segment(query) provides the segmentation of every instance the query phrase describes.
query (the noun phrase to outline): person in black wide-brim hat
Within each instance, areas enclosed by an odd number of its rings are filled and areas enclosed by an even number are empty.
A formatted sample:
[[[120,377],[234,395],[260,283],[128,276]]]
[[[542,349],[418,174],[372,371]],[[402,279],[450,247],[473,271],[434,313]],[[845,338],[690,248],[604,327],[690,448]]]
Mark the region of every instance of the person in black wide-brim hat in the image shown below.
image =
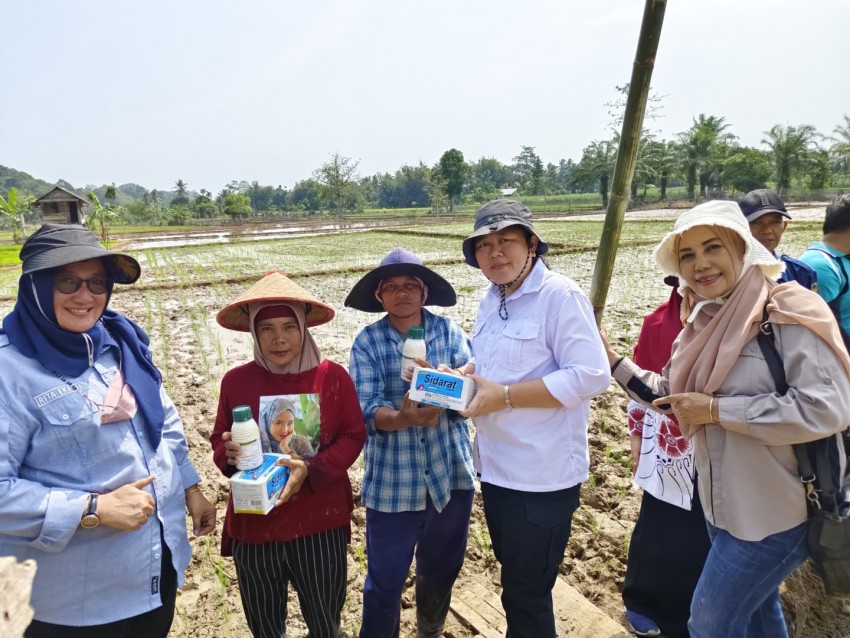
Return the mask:
[[[469,339],[453,320],[426,311],[425,305],[453,306],[456,302],[455,291],[445,279],[422,264],[421,258],[402,248],[395,248],[382,259],[379,266],[362,277],[347,297],[345,305],[367,312],[387,312],[382,318],[363,329],[355,339],[351,352],[350,369],[367,425],[362,501],[366,507],[367,573],[363,596],[363,619],[360,635],[364,637],[398,635],[401,596],[415,551],[416,561],[416,588],[417,636],[442,636],[453,585],[463,564],[473,495],[474,475],[469,424],[459,413],[432,406],[417,407],[408,399],[408,383],[401,379],[402,346],[410,327],[423,327],[427,361],[461,374],[473,370]]]
[[[381,281],[399,276],[408,276],[419,280],[425,295],[422,305],[434,305],[448,307],[456,305],[456,294],[451,284],[438,274],[423,265],[421,259],[413,253],[403,248],[399,247],[389,252],[381,261],[378,267],[365,274],[351,290],[345,301],[345,306],[372,313],[383,312],[384,308],[379,291],[379,285]]]
[[[20,254],[23,264],[15,307],[3,320],[0,343],[0,442],[0,554],[39,563],[31,598],[35,618],[25,633],[28,638],[63,637],[107,638],[118,635],[166,636],[172,621],[177,589],[192,555],[186,532],[185,510],[192,516],[196,537],[215,530],[215,510],[199,489],[200,477],[190,461],[182,423],[162,386],[160,373],[152,362],[148,336],[133,322],[107,307],[115,284],[131,284],[139,278],[142,269],[132,256],[107,251],[90,230],[78,225],[45,224],[26,240]]]

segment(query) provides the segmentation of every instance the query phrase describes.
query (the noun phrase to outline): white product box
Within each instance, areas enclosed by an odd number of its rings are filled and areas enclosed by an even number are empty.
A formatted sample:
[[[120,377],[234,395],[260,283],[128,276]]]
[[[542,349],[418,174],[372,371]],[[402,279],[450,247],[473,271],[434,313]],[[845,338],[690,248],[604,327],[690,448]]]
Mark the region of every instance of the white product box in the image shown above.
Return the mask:
[[[289,455],[267,453],[263,454],[263,463],[258,467],[251,470],[244,470],[236,472],[230,479],[232,496],[235,513],[266,514],[273,508],[289,477],[289,468],[285,466],[276,466],[275,462],[281,458],[289,458]]]
[[[465,410],[475,393],[474,381],[470,378],[425,368],[414,367],[409,398],[415,401],[459,411]]]

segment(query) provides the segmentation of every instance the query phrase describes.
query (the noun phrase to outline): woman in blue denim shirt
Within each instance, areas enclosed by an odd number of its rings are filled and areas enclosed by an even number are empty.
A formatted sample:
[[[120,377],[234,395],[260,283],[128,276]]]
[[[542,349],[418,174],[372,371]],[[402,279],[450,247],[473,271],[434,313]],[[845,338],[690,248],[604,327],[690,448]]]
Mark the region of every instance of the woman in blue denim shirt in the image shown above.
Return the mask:
[[[105,251],[92,232],[80,226],[47,224],[29,238],[20,252],[23,265],[16,306],[4,319],[0,339],[0,369],[15,371],[0,378],[0,554],[38,562],[31,599],[35,619],[25,633],[26,638],[96,636],[167,636],[173,616],[176,593],[191,555],[185,524],[185,509],[192,517],[196,536],[211,532],[215,525],[215,510],[198,488],[200,478],[190,461],[181,421],[161,385],[161,376],[151,360],[147,336],[134,322],[106,308],[115,283],[131,284],[140,276],[140,265],[130,256]]]

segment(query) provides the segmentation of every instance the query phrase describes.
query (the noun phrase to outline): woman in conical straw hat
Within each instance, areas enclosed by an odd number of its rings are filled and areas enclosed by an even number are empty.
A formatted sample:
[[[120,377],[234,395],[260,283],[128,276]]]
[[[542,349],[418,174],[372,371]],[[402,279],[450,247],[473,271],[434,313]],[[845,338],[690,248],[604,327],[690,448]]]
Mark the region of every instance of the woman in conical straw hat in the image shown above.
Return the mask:
[[[606,345],[614,377],[632,398],[650,407],[674,413],[685,436],[693,442],[700,496],[712,545],[692,599],[688,631],[699,638],[788,637],[778,592],[783,579],[806,559],[807,505],[792,445],[828,437],[845,429],[850,408],[850,361],[831,310],[817,294],[795,283],[775,283],[784,266],[754,238],[736,203],[711,200],[683,213],[655,250],[655,260],[664,273],[680,277],[683,328],[661,373],[644,370]],[[781,393],[756,336],[762,331],[770,332],[781,357],[787,392]]]
[[[235,514],[229,502],[222,537],[222,555],[233,555],[245,614],[253,636],[270,638],[285,635],[288,584],[292,584],[298,595],[303,615],[311,636],[330,638],[340,636],[340,617],[345,598],[347,576],[346,546],[350,539],[350,518],[353,507],[352,490],[347,471],[359,455],[366,437],[363,418],[354,386],[345,369],[323,357],[308,328],[328,322],[334,317],[334,310],[280,272],[270,272],[217,314],[217,322],[225,328],[251,333],[254,341],[253,360],[228,371],[222,379],[217,417],[211,439],[215,463],[227,477],[235,474],[238,445],[231,441],[232,410],[239,405],[248,405],[257,418],[262,408],[285,396],[302,418],[317,418],[319,425],[314,455],[279,461],[290,468],[290,477],[274,508],[267,515]]]

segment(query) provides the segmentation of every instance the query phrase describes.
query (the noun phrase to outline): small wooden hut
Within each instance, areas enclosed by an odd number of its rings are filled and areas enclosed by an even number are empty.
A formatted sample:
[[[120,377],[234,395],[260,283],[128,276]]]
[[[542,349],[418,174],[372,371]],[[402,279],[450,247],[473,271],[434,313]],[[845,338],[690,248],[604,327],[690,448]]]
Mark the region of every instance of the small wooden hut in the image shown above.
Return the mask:
[[[32,207],[34,211],[38,213],[43,223],[82,224],[85,219],[85,208],[88,204],[87,200],[73,192],[62,187],[57,186],[50,191],[33,202]]]

